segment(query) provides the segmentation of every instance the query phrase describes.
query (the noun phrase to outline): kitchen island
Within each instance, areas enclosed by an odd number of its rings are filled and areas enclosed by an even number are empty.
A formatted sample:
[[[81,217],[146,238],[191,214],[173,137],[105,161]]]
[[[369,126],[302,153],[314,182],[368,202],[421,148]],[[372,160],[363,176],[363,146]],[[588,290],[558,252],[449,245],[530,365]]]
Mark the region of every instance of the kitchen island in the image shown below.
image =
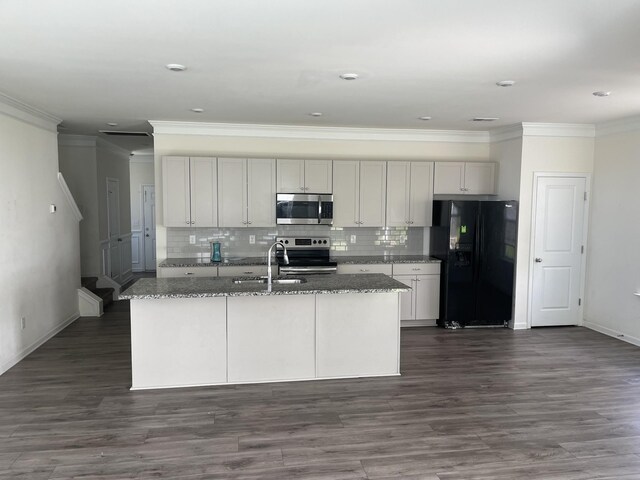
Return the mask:
[[[131,300],[132,390],[141,389],[373,376],[399,375],[399,339],[400,325],[399,294],[408,290],[405,285],[382,274],[353,275],[321,275],[302,277],[303,283],[275,285],[269,290],[265,284],[246,282],[236,284],[231,277],[141,279],[119,297]]]

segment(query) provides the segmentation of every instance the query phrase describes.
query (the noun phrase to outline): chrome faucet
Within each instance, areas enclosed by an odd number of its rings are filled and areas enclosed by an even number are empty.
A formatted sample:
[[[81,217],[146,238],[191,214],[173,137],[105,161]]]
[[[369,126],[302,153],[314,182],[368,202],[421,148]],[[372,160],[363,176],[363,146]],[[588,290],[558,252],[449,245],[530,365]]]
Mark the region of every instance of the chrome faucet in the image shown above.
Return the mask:
[[[272,283],[272,264],[271,266],[272,249],[276,246],[275,250],[277,253],[277,245],[281,246],[283,250],[283,256],[285,264],[289,264],[289,260],[286,247],[282,241],[275,241],[269,248],[267,256],[268,267],[267,276],[267,280],[268,290],[271,291]]]

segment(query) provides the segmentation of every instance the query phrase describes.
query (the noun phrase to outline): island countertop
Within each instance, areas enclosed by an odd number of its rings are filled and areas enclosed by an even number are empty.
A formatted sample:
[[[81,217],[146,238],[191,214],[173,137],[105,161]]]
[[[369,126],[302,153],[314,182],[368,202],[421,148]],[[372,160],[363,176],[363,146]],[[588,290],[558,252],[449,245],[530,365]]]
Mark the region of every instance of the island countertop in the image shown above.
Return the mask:
[[[409,291],[409,287],[385,274],[340,274],[297,276],[305,279],[306,283],[281,285],[274,284],[270,292],[265,284],[246,283],[242,284],[234,284],[231,277],[142,278],[120,295],[120,299],[154,299],[177,298],[225,297],[238,296],[287,295],[365,293],[393,293]]]

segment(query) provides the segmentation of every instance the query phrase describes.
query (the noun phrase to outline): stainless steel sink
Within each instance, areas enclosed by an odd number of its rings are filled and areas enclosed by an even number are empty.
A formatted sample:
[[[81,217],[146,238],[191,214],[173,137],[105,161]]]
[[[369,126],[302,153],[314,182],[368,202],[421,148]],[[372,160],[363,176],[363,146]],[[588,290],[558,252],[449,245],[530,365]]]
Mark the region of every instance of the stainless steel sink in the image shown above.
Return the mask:
[[[234,284],[268,284],[267,278],[259,277],[239,277],[231,279]],[[272,280],[272,283],[275,284],[285,285],[307,283],[307,279],[302,278],[284,277],[286,278],[276,278]]]

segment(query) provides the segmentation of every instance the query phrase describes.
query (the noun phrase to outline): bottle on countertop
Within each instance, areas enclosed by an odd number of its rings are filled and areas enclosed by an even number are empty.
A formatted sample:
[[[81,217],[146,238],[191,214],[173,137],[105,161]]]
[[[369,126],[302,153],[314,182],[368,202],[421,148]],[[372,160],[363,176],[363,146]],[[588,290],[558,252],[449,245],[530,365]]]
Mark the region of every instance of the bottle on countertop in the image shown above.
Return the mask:
[[[211,262],[220,262],[221,260],[221,246],[220,242],[210,242],[211,246]]]

